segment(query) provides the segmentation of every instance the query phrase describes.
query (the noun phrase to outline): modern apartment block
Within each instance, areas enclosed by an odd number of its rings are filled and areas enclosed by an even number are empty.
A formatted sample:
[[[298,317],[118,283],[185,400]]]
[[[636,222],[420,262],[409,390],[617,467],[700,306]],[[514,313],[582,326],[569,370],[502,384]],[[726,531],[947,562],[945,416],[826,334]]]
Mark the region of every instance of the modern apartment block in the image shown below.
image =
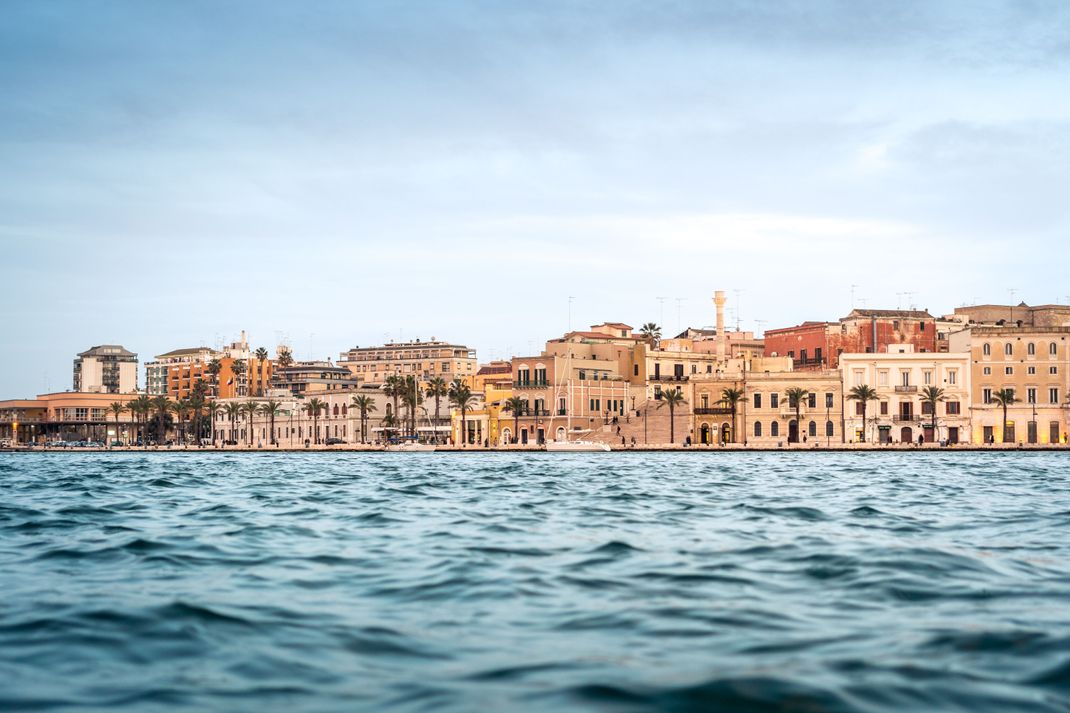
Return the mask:
[[[976,325],[949,336],[952,350],[968,352],[972,376],[972,441],[977,444],[994,442],[1054,444],[1067,442],[1068,416],[1067,398],[1070,393],[1070,326],[1017,326],[1017,319],[1012,326]],[[997,393],[1007,389],[1013,391],[1014,401],[1007,406],[1005,423]]]
[[[77,392],[90,393],[134,393],[137,389],[138,363],[137,355],[118,345],[100,345],[78,354],[73,365],[73,390]]]
[[[468,379],[476,374],[478,367],[475,350],[462,345],[439,341],[432,337],[431,341],[398,342],[374,347],[355,347],[341,354],[338,364],[348,369],[359,382],[379,385],[392,375],[410,376],[414,375],[421,380],[440,377],[449,382],[455,378]]]
[[[197,381],[207,379],[206,367],[213,359],[223,356],[220,352],[207,347],[194,347],[173,350],[156,356],[153,361],[146,363],[146,390],[149,395],[157,396],[161,395],[176,399],[187,398]]]

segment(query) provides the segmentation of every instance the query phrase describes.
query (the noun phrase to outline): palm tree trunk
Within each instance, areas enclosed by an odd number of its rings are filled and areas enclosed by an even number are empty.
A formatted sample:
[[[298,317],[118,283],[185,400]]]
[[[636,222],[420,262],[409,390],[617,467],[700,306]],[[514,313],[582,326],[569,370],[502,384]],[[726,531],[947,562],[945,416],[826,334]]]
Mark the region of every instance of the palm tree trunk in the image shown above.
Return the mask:
[[[438,444],[439,438],[437,429],[438,423],[440,416],[440,397],[436,390],[435,401],[435,420],[434,433],[435,443]],[[437,384],[440,382],[434,382]],[[437,390],[438,386],[435,387]]]
[[[669,406],[670,418],[670,443],[673,444],[675,443],[674,436],[674,407],[670,402]]]

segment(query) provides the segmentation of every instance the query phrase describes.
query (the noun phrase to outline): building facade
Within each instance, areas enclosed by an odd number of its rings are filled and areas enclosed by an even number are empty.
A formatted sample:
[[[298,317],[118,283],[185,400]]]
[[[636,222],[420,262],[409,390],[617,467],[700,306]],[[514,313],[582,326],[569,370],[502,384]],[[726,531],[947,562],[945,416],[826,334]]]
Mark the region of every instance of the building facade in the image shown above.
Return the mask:
[[[968,354],[972,378],[972,443],[992,443],[1058,444],[1067,442],[1068,396],[1070,392],[1070,326],[1046,327],[1018,326],[972,326],[950,336],[951,347]],[[998,402],[997,393],[1007,389],[1013,392],[1014,402],[1008,405],[1004,422],[1003,408]]]
[[[840,363],[843,381],[843,392],[846,396],[856,387],[864,385],[874,389],[879,399],[865,403],[865,424],[862,416],[863,404],[856,400],[847,400],[845,424],[848,442],[909,443],[961,443],[970,441],[971,373],[969,355],[963,352],[931,353],[914,353],[910,345],[892,346],[892,353],[868,354],[842,354]],[[936,412],[934,417],[932,404],[923,398],[927,387],[936,387],[942,391],[942,400],[935,404]]]
[[[360,383],[381,384],[392,375],[414,376],[423,381],[438,377],[448,381],[458,378],[468,381],[477,372],[478,366],[475,350],[462,345],[448,343],[434,339],[428,342],[419,341],[392,343],[375,347],[355,347],[341,354],[338,365],[347,368]]]
[[[18,443],[46,443],[52,441],[77,441],[92,440],[106,443],[117,439],[126,441],[134,435],[133,418],[128,410],[119,414],[117,427],[116,418],[108,406],[115,402],[126,404],[140,395],[135,393],[119,394],[84,392],[59,392],[39,395],[34,399],[0,401],[0,439],[9,439]]]
[[[99,345],[77,355],[73,367],[73,390],[78,392],[93,393],[109,393],[113,394],[132,393],[137,390],[138,370],[138,356],[119,345]]]

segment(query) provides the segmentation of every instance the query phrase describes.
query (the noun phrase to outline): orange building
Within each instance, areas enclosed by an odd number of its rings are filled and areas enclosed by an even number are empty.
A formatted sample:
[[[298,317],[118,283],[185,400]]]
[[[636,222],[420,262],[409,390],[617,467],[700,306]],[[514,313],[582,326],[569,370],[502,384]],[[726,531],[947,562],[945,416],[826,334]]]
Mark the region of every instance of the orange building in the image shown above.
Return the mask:
[[[60,392],[39,395],[34,399],[21,399],[0,401],[0,439],[8,439],[17,443],[41,443],[57,440],[63,441],[124,439],[133,434],[133,418],[129,411],[121,412],[117,431],[114,413],[109,410],[109,405],[114,402],[126,403],[141,396],[135,393],[129,394]]]

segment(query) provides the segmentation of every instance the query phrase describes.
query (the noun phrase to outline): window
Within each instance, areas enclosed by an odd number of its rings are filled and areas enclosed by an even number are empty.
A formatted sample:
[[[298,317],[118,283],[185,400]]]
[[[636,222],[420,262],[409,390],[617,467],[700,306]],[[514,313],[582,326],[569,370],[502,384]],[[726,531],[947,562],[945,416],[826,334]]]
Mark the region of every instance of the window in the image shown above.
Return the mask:
[[[804,364],[807,360],[807,350],[803,349],[801,350],[800,351],[800,361],[804,362]]]
[[[578,377],[579,380],[586,380],[586,371],[584,370],[579,370]]]
[[[879,404],[879,410],[881,415],[887,415],[888,411],[889,405],[887,401],[881,401]]]
[[[1057,375],[1059,369],[1055,366],[1051,366],[1049,369],[1049,374],[1052,375]]]
[[[949,401],[945,403],[945,415],[960,415],[960,406],[959,402],[955,401]]]
[[[825,435],[829,437],[834,436],[834,425],[832,421],[827,421],[825,425]]]
[[[1054,341],[1049,344],[1049,355],[1053,356],[1057,355],[1057,345]]]
[[[1007,357],[1013,355],[1013,343],[1007,343],[1004,347],[1004,352]]]
[[[1037,403],[1037,392],[1036,388],[1027,388],[1026,393],[1026,403],[1033,404]]]
[[[948,384],[953,385],[957,383],[957,370],[948,370]]]
[[[893,320],[893,329],[895,330],[899,330],[900,328],[900,324],[899,320]]]
[[[984,388],[982,391],[982,400],[984,404],[992,404],[992,388]]]
[[[1049,404],[1059,404],[1059,388],[1053,387],[1049,389]]]
[[[888,386],[888,374],[887,370],[880,370],[878,373],[878,386]]]
[[[774,437],[779,436],[779,424],[777,421],[773,421],[770,426],[770,435]]]
[[[983,374],[987,376],[992,374],[991,373],[991,367],[987,366],[983,367]]]
[[[984,343],[982,349],[982,351],[983,355],[988,356],[991,354],[991,345],[988,343]]]
[[[762,422],[755,422],[754,427],[754,437],[762,437]]]
[[[834,393],[825,393],[825,408],[830,409],[833,407]]]
[[[815,437],[817,434],[817,425],[815,421],[810,421],[808,425],[808,435],[811,437]]]
[[[1036,370],[1035,366],[1028,366],[1027,369],[1027,374],[1030,375],[1035,375],[1036,371]]]
[[[770,394],[770,408],[778,408],[779,402],[779,394],[774,392]]]
[[[753,400],[754,404],[754,408],[762,408],[762,394],[755,392]]]
[[[639,366],[640,365],[637,364],[633,365],[633,376],[638,376],[639,374]]]
[[[856,386],[864,384],[864,370],[857,369],[853,371],[854,386]]]
[[[855,415],[860,416],[864,415],[865,411],[864,410],[864,402],[860,400],[855,401]]]
[[[794,355],[795,356],[794,350],[789,350],[788,353],[788,357],[794,359]]]
[[[932,370],[923,370],[923,384],[928,385],[932,384]]]
[[[1012,366],[1009,366],[1005,367],[1005,375],[1013,375],[1013,368]]]
[[[910,371],[906,370],[901,370],[901,386],[910,386]]]
[[[816,393],[808,393],[808,408],[812,409],[816,408],[816,401],[817,397]]]
[[[1031,342],[1027,344],[1027,355],[1031,356],[1035,355],[1035,344]]]
[[[922,401],[921,406],[921,415],[932,415],[932,408],[933,404],[929,401]]]
[[[814,351],[814,360],[820,363],[822,360],[822,349],[818,346]]]

